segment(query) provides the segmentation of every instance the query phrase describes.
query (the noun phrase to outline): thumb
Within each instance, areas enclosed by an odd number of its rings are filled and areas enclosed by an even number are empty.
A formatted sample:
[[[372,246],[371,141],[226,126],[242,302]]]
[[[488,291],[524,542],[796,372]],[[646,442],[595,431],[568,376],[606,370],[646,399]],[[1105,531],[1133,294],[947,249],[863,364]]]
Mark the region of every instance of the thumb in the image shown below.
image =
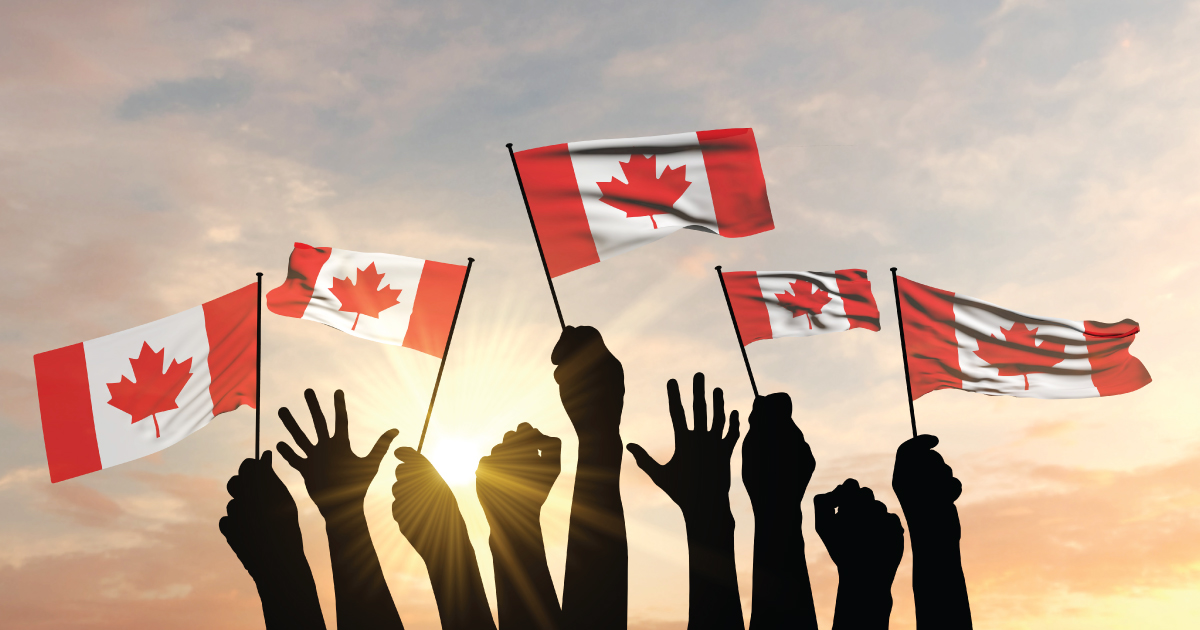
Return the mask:
[[[272,451],[268,450],[263,452],[260,459],[261,465],[268,469],[272,469]]]
[[[366,459],[374,465],[377,466],[384,456],[391,443],[398,434],[398,429],[390,429],[379,437],[376,443],[368,454]]]
[[[655,460],[641,447],[634,443],[627,444],[627,449],[633,456],[638,467],[644,471],[657,485],[659,480],[659,475],[663,466]]]

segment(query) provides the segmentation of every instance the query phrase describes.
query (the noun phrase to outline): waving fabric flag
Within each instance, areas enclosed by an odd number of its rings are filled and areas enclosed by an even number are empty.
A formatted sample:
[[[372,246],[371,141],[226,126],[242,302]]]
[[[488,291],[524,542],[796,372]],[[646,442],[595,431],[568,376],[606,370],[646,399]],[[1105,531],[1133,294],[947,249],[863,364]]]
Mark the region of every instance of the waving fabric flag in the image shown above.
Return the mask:
[[[266,302],[269,310],[279,315],[312,320],[365,339],[412,348],[441,359],[443,354],[466,271],[466,266],[449,264],[389,254],[365,253],[296,243],[289,261],[288,275],[285,283],[267,293]]]
[[[253,284],[179,314],[124,331],[33,356],[41,415],[51,481],[56,482],[140,458],[171,446],[209,423],[214,417],[244,404],[254,407],[255,389],[257,286]]]
[[[879,313],[865,269],[849,269],[829,272],[757,271],[722,272],[738,328],[744,345],[760,340],[791,336],[806,336],[861,328],[880,331]]]
[[[1033,316],[897,277],[913,399],[934,390],[950,388],[999,395],[1040,398],[1080,398],[1116,395],[1138,390],[1152,381],[1143,364],[1128,351],[1139,330],[1138,323],[1128,319],[1113,324]]]
[[[555,277],[598,262],[663,237],[684,227],[728,237],[744,237],[773,229],[773,222],[753,131],[747,128],[696,132],[650,137],[565,143],[517,152],[515,158],[551,277]]]

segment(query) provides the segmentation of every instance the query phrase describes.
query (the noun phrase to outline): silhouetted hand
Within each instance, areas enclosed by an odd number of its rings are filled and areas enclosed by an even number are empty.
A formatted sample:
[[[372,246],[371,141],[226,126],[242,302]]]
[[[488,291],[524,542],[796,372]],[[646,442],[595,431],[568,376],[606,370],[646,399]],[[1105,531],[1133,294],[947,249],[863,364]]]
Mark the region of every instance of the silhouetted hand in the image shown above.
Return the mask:
[[[755,400],[749,419],[749,429],[743,444],[742,478],[754,509],[756,521],[787,511],[799,510],[802,499],[815,468],[815,458],[801,431],[792,419],[792,401],[786,393],[775,393]]]
[[[333,436],[329,434],[326,420],[313,389],[306,389],[305,395],[317,436],[317,444],[312,444],[286,407],[279,409],[279,416],[297,444],[307,457],[302,458],[285,442],[278,443],[278,450],[288,463],[302,475],[309,494],[323,516],[327,518],[345,509],[361,508],[368,488],[389,445],[398,433],[397,429],[390,429],[381,436],[367,456],[360,458],[353,453],[349,442],[348,419],[343,392],[339,389],[334,393],[335,413],[335,428]]]
[[[610,353],[596,328],[567,326],[552,352],[551,362],[559,367],[554,372],[555,381],[559,384],[561,401],[581,441],[596,436],[604,437],[616,436],[618,432],[624,392],[623,369],[619,361]]]
[[[677,381],[671,378],[667,385],[669,410],[674,431],[675,451],[671,459],[665,464],[659,464],[640,446],[632,443],[627,446],[637,464],[682,510],[686,519],[707,518],[717,513],[728,513],[728,494],[730,486],[730,459],[739,435],[738,411],[730,413],[728,434],[722,438],[726,421],[722,389],[718,388],[713,391],[713,408],[712,428],[708,428],[704,375],[697,372],[693,382],[694,430],[689,431]]]
[[[493,529],[507,525],[522,527],[539,519],[540,510],[561,470],[561,440],[544,435],[527,423],[521,423],[515,431],[509,431],[504,435],[502,443],[493,447],[490,455],[481,458],[477,471],[477,494],[490,524]]]
[[[502,443],[493,448],[490,455],[481,458],[477,472],[477,493],[491,528],[490,545],[493,557],[500,630],[553,630],[561,627],[561,613],[558,599],[548,568],[540,523],[540,511],[560,471],[561,439],[543,435],[527,423],[521,423],[516,430],[505,433]]]
[[[898,448],[892,483],[906,518],[913,550],[913,586],[917,621],[919,630],[968,629],[972,627],[968,595],[961,563],[960,541],[961,527],[955,502],[962,493],[962,484],[953,475],[952,469],[934,449],[939,439],[931,435],[920,435],[905,442]]]
[[[428,563],[446,550],[442,542],[446,532],[461,532],[465,535],[466,529],[454,494],[429,460],[409,447],[400,447],[394,453],[401,461],[396,470],[396,482],[392,488],[394,499],[392,509],[393,515],[402,533],[414,548]]]
[[[905,442],[898,448],[893,475],[892,485],[906,517],[910,521],[933,518],[943,520],[949,517],[948,510],[962,493],[962,483],[953,476],[953,471],[938,452],[932,450],[938,443],[938,438],[931,435],[920,435]]]
[[[304,552],[297,507],[286,487],[272,469],[272,451],[265,451],[260,460],[244,459],[237,474],[229,480],[227,487],[232,499],[227,505],[227,515],[219,520],[219,527],[228,543],[257,585],[267,628],[325,628],[312,574]]]
[[[733,542],[734,526],[728,495],[730,487],[730,459],[739,436],[738,411],[730,413],[728,434],[723,437],[726,420],[722,389],[714,389],[712,427],[708,426],[704,375],[698,372],[693,379],[693,401],[694,429],[689,431],[677,381],[673,379],[667,383],[669,411],[675,436],[675,452],[667,464],[659,464],[635,443],[627,445],[638,465],[682,510],[687,531],[689,554],[689,626],[690,630],[744,628],[737,581]]]
[[[838,598],[835,613],[834,628],[887,628],[892,602],[890,591],[904,548],[903,530],[899,517],[888,512],[883,503],[876,501],[870,488],[860,488],[856,480],[848,479],[831,492],[814,496],[816,530],[838,568],[839,578]]]
[[[454,494],[428,459],[410,447],[400,447],[394,453],[401,462],[396,471],[396,482],[392,488],[394,498],[392,513],[402,533],[426,563],[437,602],[443,630],[495,630],[473,549]]]
[[[350,445],[347,413],[343,391],[337,390],[334,395],[335,411],[334,434],[330,436],[326,420],[313,390],[307,388],[305,395],[317,437],[316,445],[310,441],[287,408],[279,408],[279,417],[306,457],[300,457],[287,443],[279,442],[278,450],[291,466],[300,473],[310,496],[325,519],[333,574],[339,628],[392,628],[398,630],[403,627],[387,586],[366,522],[364,501],[367,490],[389,445],[399,431],[392,429],[384,433],[365,458],[356,456]]]
[[[562,601],[562,626],[574,630],[609,630],[626,627],[628,614],[628,548],[620,489],[620,470],[624,451],[619,431],[625,389],[622,365],[607,349],[598,331],[590,327],[565,327],[550,359],[558,367],[553,374],[559,386],[561,400],[578,436],[579,449],[572,503]]]
[[[743,442],[742,479],[753,506],[755,526],[751,630],[770,630],[786,628],[790,630],[816,630],[817,622],[801,532],[802,518],[801,506],[803,497],[815,468],[815,458],[801,431],[792,418],[792,401],[785,392],[756,398],[749,419],[749,429]]]

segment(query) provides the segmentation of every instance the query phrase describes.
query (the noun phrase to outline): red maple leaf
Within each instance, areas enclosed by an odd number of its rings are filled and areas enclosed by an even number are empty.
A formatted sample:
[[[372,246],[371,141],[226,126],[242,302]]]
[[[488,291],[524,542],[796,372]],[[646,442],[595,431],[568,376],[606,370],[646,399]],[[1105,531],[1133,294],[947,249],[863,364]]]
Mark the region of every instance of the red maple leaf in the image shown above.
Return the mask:
[[[137,382],[131,381],[124,375],[118,383],[108,383],[111,399],[108,403],[132,416],[131,425],[147,417],[153,417],[157,438],[160,434],[156,413],[177,409],[176,398],[192,375],[190,371],[191,357],[181,363],[174,359],[164,374],[165,348],[155,353],[145,341],[138,357],[129,359]]]
[[[820,313],[825,305],[830,302],[831,298],[827,292],[815,287],[812,283],[802,280],[798,280],[790,283],[791,293],[775,294],[781,305],[793,312],[793,318],[807,314],[810,331],[812,328],[812,316]]]
[[[1015,322],[1010,329],[1001,328],[1004,334],[1004,339],[998,339],[993,335],[979,341],[979,349],[974,353],[991,366],[998,368],[1000,376],[1023,375],[1025,383],[1025,390],[1029,390],[1028,373],[1045,373],[1045,369],[1053,366],[1064,360],[1063,353],[1065,346],[1042,339],[1039,345],[1035,336],[1036,328],[1030,329],[1022,322]]]
[[[351,330],[355,330],[360,315],[378,318],[380,312],[398,304],[398,297],[403,290],[390,288],[390,284],[379,288],[384,275],[377,272],[374,262],[365,269],[357,269],[356,281],[352,283],[348,277],[342,279],[334,278],[330,290],[341,303],[339,311],[356,312],[356,317]]]
[[[608,182],[597,182],[602,194],[600,201],[626,213],[628,218],[647,216],[651,217],[653,228],[658,229],[653,215],[662,214],[669,214],[674,204],[678,200],[691,184],[686,179],[686,165],[677,168],[665,167],[661,177],[656,177],[656,156],[647,157],[635,153],[628,162],[621,162],[620,165],[628,183],[622,182],[614,177]]]

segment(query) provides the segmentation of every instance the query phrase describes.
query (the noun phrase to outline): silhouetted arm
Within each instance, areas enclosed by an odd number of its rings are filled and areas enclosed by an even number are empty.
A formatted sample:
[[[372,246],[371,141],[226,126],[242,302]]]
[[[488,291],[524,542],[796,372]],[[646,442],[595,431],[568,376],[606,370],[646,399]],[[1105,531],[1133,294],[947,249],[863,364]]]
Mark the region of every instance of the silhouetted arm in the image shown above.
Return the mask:
[[[559,366],[554,373],[564,407],[578,435],[579,450],[570,521],[563,593],[562,618],[564,627],[577,630],[626,628],[627,624],[628,592],[628,547],[619,483],[623,450],[619,431],[624,393],[623,370],[619,361],[608,351],[598,331],[589,327],[566,327],[552,354],[552,362]]]
[[[659,464],[636,443],[628,446],[638,465],[681,509],[685,519],[689,551],[689,630],[744,628],[735,564],[734,547],[734,522],[728,496],[730,485],[730,459],[739,436],[738,411],[730,413],[728,435],[722,437],[726,421],[722,389],[714,389],[712,427],[708,427],[704,375],[697,372],[693,382],[693,407],[694,429],[689,432],[677,382],[673,379],[668,382],[668,402],[675,438],[675,452],[667,464]]]
[[[888,513],[886,506],[875,499],[870,488],[861,488],[855,479],[848,479],[831,492],[814,496],[816,529],[838,569],[839,581],[833,628],[837,630],[874,630],[887,628],[892,607],[891,586],[904,551],[903,530],[898,516]]]
[[[232,498],[227,505],[227,516],[220,519],[219,526],[227,541],[255,582],[263,608],[266,627],[270,630],[302,629],[309,630],[325,630],[325,625],[312,573],[304,553],[296,505],[286,487],[273,471],[271,451],[266,451],[260,460],[246,459],[226,486]]]
[[[394,452],[402,462],[396,469],[396,482],[393,486],[393,515],[402,533],[425,562],[431,581],[443,630],[495,630],[473,547],[454,495],[428,459],[410,447],[401,447]]]
[[[317,437],[316,445],[312,444],[286,407],[279,409],[279,417],[306,457],[298,456],[287,443],[280,442],[277,447],[280,453],[303,477],[310,496],[325,519],[330,551],[339,628],[404,628],[386,583],[367,525],[364,509],[365,494],[389,445],[398,432],[394,428],[382,434],[366,457],[359,458],[352,451],[348,435],[348,420],[343,391],[335,391],[335,426],[333,436],[329,434],[327,423],[313,390],[307,389],[305,395]]]
[[[801,431],[792,419],[792,402],[787,394],[778,393],[756,399],[749,420],[749,429],[743,443],[742,479],[752,503],[755,517],[752,614],[750,630],[798,629],[816,630],[817,624],[801,529],[801,502],[815,467],[815,458]]]
[[[560,471],[561,440],[543,435],[527,423],[521,423],[516,430],[505,433],[502,443],[493,448],[490,455],[481,459],[477,472],[477,493],[490,526],[490,545],[494,565],[500,630],[556,630],[561,627],[561,610],[548,567],[540,522],[540,511]]]
[[[919,630],[972,629],[972,623],[965,577],[962,569],[960,548],[961,528],[955,501],[961,495],[962,486],[938,452],[932,450],[939,441],[934,435],[922,435],[905,442],[898,448],[893,477],[893,487],[905,515],[913,548],[913,585],[917,624]]]

